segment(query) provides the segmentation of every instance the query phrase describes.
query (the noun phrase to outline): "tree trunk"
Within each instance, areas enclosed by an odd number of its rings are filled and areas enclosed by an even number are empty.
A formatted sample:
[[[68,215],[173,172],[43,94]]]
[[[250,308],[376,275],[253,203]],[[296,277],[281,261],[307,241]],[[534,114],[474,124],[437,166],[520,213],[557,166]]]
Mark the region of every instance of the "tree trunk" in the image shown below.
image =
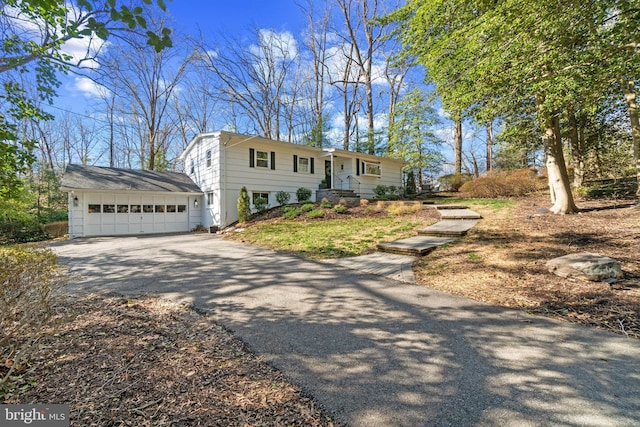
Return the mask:
[[[559,119],[558,115],[550,116],[549,114],[543,113],[544,126],[545,130],[543,140],[552,206],[549,210],[553,213],[558,214],[577,213],[578,209],[574,203],[564,158]]]
[[[455,169],[454,173],[458,174],[462,174],[462,119],[460,113],[456,113],[454,117],[454,163]]]
[[[632,131],[633,151],[634,160],[636,172],[636,176],[638,187],[636,195],[640,200],[640,119],[638,114],[637,95],[635,89],[634,81],[624,81],[622,85],[624,91],[625,99],[627,104]]]
[[[573,183],[575,187],[582,187],[584,180],[584,166],[585,164],[584,159],[583,146],[574,110],[568,110],[569,140],[573,161]]]
[[[492,171],[493,143],[493,120],[489,120],[486,125],[486,170],[487,174]]]

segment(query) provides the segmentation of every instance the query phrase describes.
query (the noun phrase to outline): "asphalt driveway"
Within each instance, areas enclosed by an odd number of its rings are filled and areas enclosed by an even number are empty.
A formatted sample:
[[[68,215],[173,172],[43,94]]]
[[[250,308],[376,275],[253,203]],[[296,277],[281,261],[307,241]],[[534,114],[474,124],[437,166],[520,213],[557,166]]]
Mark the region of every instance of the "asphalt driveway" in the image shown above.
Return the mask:
[[[215,313],[224,325],[311,395],[338,420],[357,426],[640,426],[640,341],[496,307],[367,273],[232,242],[207,234],[78,239],[51,246],[81,279],[71,292],[98,291],[132,294],[148,293],[186,301],[201,309]]]

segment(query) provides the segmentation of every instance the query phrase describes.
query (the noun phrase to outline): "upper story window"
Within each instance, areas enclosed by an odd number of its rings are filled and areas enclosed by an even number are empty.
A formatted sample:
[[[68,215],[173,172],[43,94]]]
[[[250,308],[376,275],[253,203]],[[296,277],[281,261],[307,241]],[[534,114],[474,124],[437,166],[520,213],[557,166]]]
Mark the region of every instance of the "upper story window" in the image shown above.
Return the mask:
[[[205,157],[206,161],[206,167],[209,168],[212,166],[212,157],[211,150],[207,150],[206,153]]]
[[[193,159],[191,159],[190,162],[190,174],[194,174],[195,170],[195,163]]]
[[[255,153],[256,157],[256,167],[261,167],[268,168],[269,166],[269,153],[265,151],[258,151],[257,149]]]
[[[302,157],[295,155],[293,157],[293,171],[298,173],[313,174],[314,172],[314,158]]]

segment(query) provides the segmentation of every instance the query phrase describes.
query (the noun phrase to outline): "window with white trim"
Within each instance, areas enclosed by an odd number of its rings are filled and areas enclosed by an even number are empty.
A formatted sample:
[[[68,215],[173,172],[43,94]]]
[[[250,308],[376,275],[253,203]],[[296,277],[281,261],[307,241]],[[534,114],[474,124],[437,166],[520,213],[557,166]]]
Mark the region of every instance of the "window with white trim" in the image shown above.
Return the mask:
[[[207,150],[206,153],[205,157],[206,159],[206,167],[209,168],[212,166],[212,159],[211,150]]]
[[[381,176],[381,166],[379,163],[375,163],[363,161],[361,163],[361,171],[362,175],[379,176],[377,177]]]
[[[298,160],[298,172],[301,173],[309,173],[310,171],[309,166],[310,162],[309,158],[303,157],[299,157]]]
[[[212,191],[208,192],[207,193],[207,205],[213,205],[214,203],[214,192]]]
[[[269,168],[269,152],[256,150],[255,153],[255,163],[256,167],[260,167]]]
[[[190,174],[194,174],[195,170],[195,164],[194,159],[191,159],[190,162]]]

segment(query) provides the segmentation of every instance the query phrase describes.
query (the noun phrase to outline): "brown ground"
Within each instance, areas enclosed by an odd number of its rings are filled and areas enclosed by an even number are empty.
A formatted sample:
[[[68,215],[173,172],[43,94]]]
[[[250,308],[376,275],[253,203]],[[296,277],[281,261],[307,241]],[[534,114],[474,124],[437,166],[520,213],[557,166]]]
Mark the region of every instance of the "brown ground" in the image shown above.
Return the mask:
[[[574,215],[556,215],[537,212],[550,204],[548,195],[541,194],[520,200],[513,209],[496,212],[477,206],[472,207],[484,216],[477,226],[464,238],[423,258],[416,266],[415,271],[419,282],[432,288],[497,305],[522,309],[532,312],[604,329],[631,337],[640,338],[640,206],[629,200],[578,200],[577,204],[584,211]],[[625,274],[625,279],[613,284],[564,279],[548,272],[545,263],[550,259],[576,252],[589,252],[611,257],[619,261]]]
[[[144,297],[128,300],[116,297],[91,296],[71,299],[58,306],[56,320],[41,340],[13,390],[0,397],[2,403],[67,403],[71,405],[72,426],[165,426],[334,425],[334,421],[311,399],[293,386],[279,373],[264,363],[206,314],[200,314],[178,304]],[[548,205],[548,196],[540,195],[521,200],[514,208],[497,212],[473,206],[484,218],[467,236],[424,257],[416,266],[417,279],[425,286],[487,302],[577,322],[640,339],[640,206],[623,201],[578,201],[579,206],[586,210],[580,214],[561,216],[537,213],[538,209]],[[584,250],[612,257],[620,261],[626,274],[626,279],[613,285],[562,279],[546,271],[545,262],[554,257]],[[363,208],[351,214],[367,214]]]

